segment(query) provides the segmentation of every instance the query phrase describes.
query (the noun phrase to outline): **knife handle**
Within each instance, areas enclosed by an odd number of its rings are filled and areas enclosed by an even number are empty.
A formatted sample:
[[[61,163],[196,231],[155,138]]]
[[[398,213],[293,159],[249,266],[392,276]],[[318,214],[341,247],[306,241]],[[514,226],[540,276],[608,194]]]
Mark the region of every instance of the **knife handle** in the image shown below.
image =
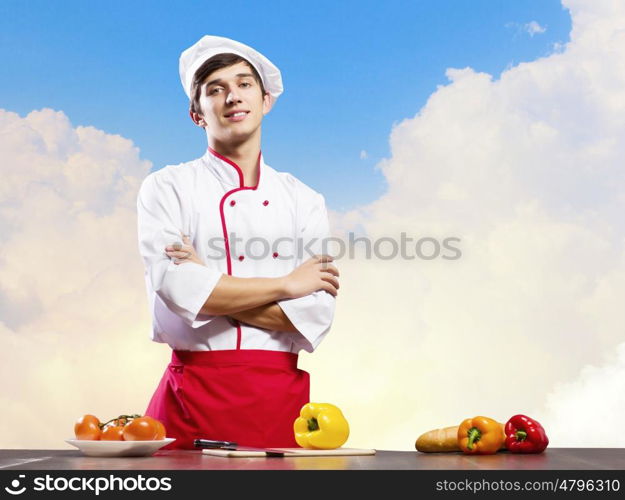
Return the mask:
[[[213,448],[232,447],[236,447],[238,443],[234,442],[214,440],[200,439],[194,439],[194,446],[197,448]]]

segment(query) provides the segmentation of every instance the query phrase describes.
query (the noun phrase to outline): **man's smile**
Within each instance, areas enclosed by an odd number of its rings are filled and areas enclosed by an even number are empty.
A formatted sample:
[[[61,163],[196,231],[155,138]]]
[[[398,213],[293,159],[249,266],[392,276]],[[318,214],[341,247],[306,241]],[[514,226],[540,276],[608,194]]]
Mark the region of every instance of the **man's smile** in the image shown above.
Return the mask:
[[[243,121],[249,112],[250,111],[242,110],[235,110],[235,111],[228,112],[230,113],[223,115],[230,121]]]

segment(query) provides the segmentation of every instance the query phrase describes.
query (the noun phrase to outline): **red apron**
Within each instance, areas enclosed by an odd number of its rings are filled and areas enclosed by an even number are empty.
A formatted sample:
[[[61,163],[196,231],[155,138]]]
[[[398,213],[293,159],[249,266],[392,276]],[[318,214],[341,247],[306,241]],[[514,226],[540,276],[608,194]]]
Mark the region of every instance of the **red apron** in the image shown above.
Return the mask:
[[[297,368],[297,354],[277,351],[239,349],[212,351],[173,351],[171,360],[149,404],[145,414],[162,421],[169,436],[177,439],[164,449],[194,449],[193,440],[197,438],[234,441],[241,445],[257,447],[297,447],[294,437],[293,424],[302,406],[309,402],[309,373]]]

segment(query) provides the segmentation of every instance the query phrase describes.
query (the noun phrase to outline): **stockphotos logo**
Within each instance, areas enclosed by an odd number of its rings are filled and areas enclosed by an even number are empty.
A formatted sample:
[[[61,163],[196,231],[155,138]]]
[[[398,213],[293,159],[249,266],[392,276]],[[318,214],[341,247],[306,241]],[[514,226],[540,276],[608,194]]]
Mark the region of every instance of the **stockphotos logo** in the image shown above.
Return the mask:
[[[25,475],[18,475],[18,479],[13,479],[11,482],[10,486],[5,487],[5,491],[10,494],[13,495],[19,495],[25,492],[27,487],[23,486],[20,489],[20,485],[21,487],[20,479],[24,479]]]
[[[32,490],[38,492],[91,492],[97,496],[101,493],[111,491],[136,491],[145,492],[168,491],[172,489],[170,477],[146,477],[142,475],[125,477],[119,477],[112,475],[101,477],[54,477],[47,474],[43,476],[38,476],[33,478]],[[25,479],[25,475],[19,475],[17,479],[13,479],[9,486],[5,487],[5,491],[11,495],[18,496],[27,490],[20,480]]]

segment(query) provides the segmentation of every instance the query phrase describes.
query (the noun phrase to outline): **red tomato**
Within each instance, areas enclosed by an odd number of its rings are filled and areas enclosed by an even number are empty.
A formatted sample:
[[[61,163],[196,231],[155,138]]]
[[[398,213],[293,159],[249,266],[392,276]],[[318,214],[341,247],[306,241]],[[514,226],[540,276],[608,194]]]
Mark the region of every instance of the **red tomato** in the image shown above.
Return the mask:
[[[129,441],[135,441],[156,440],[158,432],[158,427],[155,420],[150,417],[140,417],[134,419],[123,428],[123,439]]]
[[[93,415],[88,414],[79,418],[74,425],[74,429],[75,435],[78,440],[100,440],[101,438],[102,432],[100,428],[100,422],[98,418]]]
[[[101,440],[105,440],[118,441],[124,440],[123,435],[124,426],[118,425],[109,425],[104,428],[101,436]]]

